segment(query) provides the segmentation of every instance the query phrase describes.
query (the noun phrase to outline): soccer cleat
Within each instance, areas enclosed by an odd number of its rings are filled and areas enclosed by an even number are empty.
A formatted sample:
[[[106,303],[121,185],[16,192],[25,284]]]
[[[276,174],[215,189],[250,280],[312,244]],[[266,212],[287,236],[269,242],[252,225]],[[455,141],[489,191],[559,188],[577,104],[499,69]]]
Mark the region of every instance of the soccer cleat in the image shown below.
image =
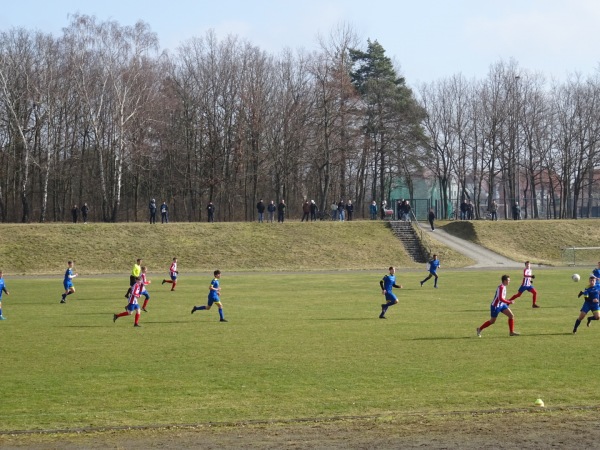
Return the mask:
[[[534,304],[533,303],[532,308],[540,308],[540,306],[536,304]]]
[[[163,279],[161,285],[165,285],[163,284],[167,281]]]
[[[481,329],[478,327],[476,330],[477,337],[481,337]]]
[[[424,282],[422,280],[420,283],[421,288],[422,287]]]
[[[118,317],[117,314],[113,314],[113,322],[117,322],[116,321]]]
[[[220,322],[229,322],[225,319],[220,319]]]
[[[6,320],[6,318],[4,316],[0,315],[0,320]]]
[[[196,311],[196,307],[194,306],[191,311],[191,315],[192,314]]]
[[[145,312],[147,312],[147,310],[146,309],[142,307],[141,309]]]
[[[63,298],[60,302],[61,303],[66,303],[66,299]]]
[[[138,324],[134,324],[134,327],[140,327],[142,326]]]
[[[380,315],[379,318],[381,319],[385,319],[387,318],[383,315]]]
[[[593,317],[588,317],[587,320],[587,327],[590,327],[590,324],[593,319]]]
[[[512,331],[514,332],[510,332],[510,336],[520,336],[520,333],[516,332]]]
[[[439,287],[437,285],[433,285],[435,286],[433,287],[437,289]]]

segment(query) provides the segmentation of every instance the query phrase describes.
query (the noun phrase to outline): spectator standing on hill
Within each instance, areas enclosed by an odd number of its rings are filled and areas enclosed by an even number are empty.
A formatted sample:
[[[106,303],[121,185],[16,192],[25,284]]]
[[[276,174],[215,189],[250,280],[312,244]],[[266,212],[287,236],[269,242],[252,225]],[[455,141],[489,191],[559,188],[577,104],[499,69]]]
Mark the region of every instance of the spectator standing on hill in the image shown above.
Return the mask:
[[[63,284],[65,291],[62,295],[61,303],[66,303],[66,298],[67,296],[75,293],[75,290],[72,279],[78,276],[78,274],[73,272],[73,268],[74,264],[73,261],[68,261],[68,267],[65,272]]]
[[[142,261],[142,259],[138,258],[134,264],[131,271],[129,283],[129,287],[125,295],[125,298],[129,299],[133,285],[135,284],[138,277],[140,277],[142,269],[141,267]]]
[[[284,199],[281,199],[280,202],[277,207],[278,217],[278,223],[283,223],[285,219],[286,204]]]
[[[477,336],[481,338],[481,332],[486,328],[495,323],[498,316],[501,313],[508,317],[509,335],[512,336],[519,336],[519,333],[514,331],[514,315],[508,306],[514,302],[506,299],[506,291],[510,281],[510,277],[507,275],[502,275],[501,280],[501,284],[497,287],[495,295],[490,307],[491,318],[476,329]]]
[[[376,220],[377,216],[377,205],[375,200],[373,200],[370,205],[369,207],[369,211],[371,220]]]
[[[580,314],[576,320],[573,330],[573,334],[575,334],[581,322],[590,310],[593,315],[587,319],[587,326],[589,327],[592,320],[600,320],[600,303],[599,292],[597,284],[597,278],[592,275],[589,278],[589,286],[583,291],[579,291],[578,298],[584,295],[584,303],[580,311]]]
[[[176,257],[174,257],[170,266],[169,271],[170,280],[165,279],[164,278],[161,284],[167,283],[172,284],[171,291],[174,291],[177,284],[178,272],[178,261]]]
[[[381,210],[380,214],[381,216],[381,220],[384,220],[386,215],[386,212],[387,204],[386,200],[383,200],[381,204]]]
[[[207,209],[207,220],[209,223],[213,223],[214,221],[215,206],[214,205],[211,200],[209,202],[206,209]]]
[[[532,283],[532,281],[535,277],[532,272],[530,262],[526,260],[525,267],[523,273],[523,277],[521,285],[517,293],[512,296],[509,300],[513,301],[521,296],[523,292],[527,291],[531,292],[532,296],[532,308],[539,308],[539,305],[537,305],[537,292]]]
[[[348,221],[352,221],[353,217],[354,205],[353,205],[351,200],[348,200],[347,204],[346,205],[347,219]]]
[[[78,219],[79,210],[77,206],[78,205],[74,205],[71,211],[72,217],[72,221],[73,223],[77,223]]]
[[[335,201],[331,204],[330,208],[331,214],[331,218],[333,221],[337,220],[338,214],[338,209],[337,204]]]
[[[84,223],[87,223],[88,214],[89,210],[87,203],[83,203],[85,204],[81,207],[82,219]]]
[[[464,198],[460,205],[460,219],[462,220],[466,220],[467,218],[468,205],[465,199]]]
[[[141,280],[141,276],[136,278],[136,281],[132,287],[130,295],[128,298],[128,304],[125,309],[127,310],[119,314],[113,314],[113,322],[115,322],[119,317],[123,317],[135,313],[134,327],[139,327],[140,311],[140,306],[138,302],[138,298],[139,298],[143,289],[142,281]]]
[[[306,198],[305,198],[302,205],[303,216],[302,217],[301,222],[305,221],[305,219],[307,223],[309,221],[310,209],[310,204]]]
[[[423,284],[433,277],[434,277],[434,288],[438,288],[437,284],[438,280],[437,270],[440,266],[440,262],[437,257],[435,253],[430,260],[427,265],[427,269],[429,273],[425,279],[420,282],[422,288]]]
[[[222,305],[220,298],[220,280],[221,274],[220,270],[214,270],[214,277],[209,287],[208,302],[207,306],[194,306],[191,311],[192,315],[195,311],[204,310],[210,310],[213,305],[217,305],[220,318],[220,322],[227,322],[224,316]]]
[[[513,220],[520,220],[521,218],[521,209],[518,202],[514,202],[516,203],[513,206]]]
[[[151,199],[150,203],[149,203],[150,223],[151,224],[155,224],[156,222],[157,205],[155,199]]]
[[[161,216],[161,223],[168,223],[169,219],[168,218],[168,207],[166,203],[166,201],[165,201],[161,204],[160,208]]]
[[[318,208],[314,200],[311,200],[310,205],[310,216],[311,222],[314,221],[316,221],[317,216]]]
[[[428,220],[432,231],[436,230],[435,229],[434,225],[435,215],[433,208],[430,208],[428,215]]]
[[[256,206],[258,214],[258,221],[259,223],[263,223],[264,219],[265,205],[263,201],[263,199],[260,199]]]
[[[390,307],[398,303],[397,296],[393,292],[393,288],[401,289],[403,285],[397,285],[396,282],[395,272],[395,268],[393,267],[389,267],[389,273],[382,278],[380,285],[382,293],[385,297],[386,303],[381,305],[381,312],[379,316],[380,319],[386,319],[385,315],[389,307]]]
[[[277,208],[276,207],[273,200],[272,199],[267,207],[268,215],[268,221],[271,223],[275,222],[274,221],[274,214]]]
[[[490,208],[491,220],[496,221],[498,220],[497,215],[497,210],[498,206],[496,201],[494,200],[493,200],[490,206]]]
[[[410,222],[411,220],[411,206],[409,201],[405,199],[404,204],[404,216],[403,220],[406,221]]]
[[[338,209],[338,220],[340,221],[344,221],[345,219],[345,204],[343,200],[340,200],[337,205]]]
[[[7,296],[9,293],[7,289],[6,290],[5,282],[3,278],[3,272],[4,271],[0,270],[0,320],[4,320],[7,319],[3,316],[2,309],[2,297],[4,292]]]

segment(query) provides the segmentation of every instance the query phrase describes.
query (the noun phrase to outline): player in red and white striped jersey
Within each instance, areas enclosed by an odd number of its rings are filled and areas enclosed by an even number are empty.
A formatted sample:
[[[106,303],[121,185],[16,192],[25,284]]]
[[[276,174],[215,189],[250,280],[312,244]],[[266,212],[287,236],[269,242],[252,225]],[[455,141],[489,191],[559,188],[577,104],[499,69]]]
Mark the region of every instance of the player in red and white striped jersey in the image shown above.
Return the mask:
[[[500,313],[504,314],[508,317],[508,321],[510,336],[517,336],[520,334],[514,331],[514,315],[508,306],[515,301],[506,299],[507,286],[510,284],[510,277],[507,275],[502,275],[501,280],[501,284],[497,287],[495,295],[490,307],[490,314],[491,318],[476,329],[477,336],[481,338],[481,331],[486,328],[495,323],[497,318]]]
[[[173,260],[169,270],[170,274],[170,280],[164,279],[163,278],[162,284],[167,283],[173,284],[172,285],[171,291],[174,291],[177,283],[178,270],[177,269],[177,260],[176,256]]]

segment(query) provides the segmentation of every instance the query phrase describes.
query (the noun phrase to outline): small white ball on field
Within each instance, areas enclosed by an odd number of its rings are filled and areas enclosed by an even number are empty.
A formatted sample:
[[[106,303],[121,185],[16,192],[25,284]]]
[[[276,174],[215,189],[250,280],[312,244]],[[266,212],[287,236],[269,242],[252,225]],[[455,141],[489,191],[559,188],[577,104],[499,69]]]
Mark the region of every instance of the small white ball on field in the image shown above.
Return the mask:
[[[580,280],[580,275],[578,274],[573,274],[572,277],[571,277],[574,282],[579,282]]]

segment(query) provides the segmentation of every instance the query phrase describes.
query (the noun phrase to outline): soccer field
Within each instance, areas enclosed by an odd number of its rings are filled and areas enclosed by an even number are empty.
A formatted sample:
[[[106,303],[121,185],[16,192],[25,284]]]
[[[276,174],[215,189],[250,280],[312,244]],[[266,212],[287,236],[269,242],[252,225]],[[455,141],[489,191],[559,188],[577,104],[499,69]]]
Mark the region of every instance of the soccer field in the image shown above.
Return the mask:
[[[7,320],[0,323],[2,366],[0,373],[0,430],[44,430],[151,425],[380,415],[399,412],[418,413],[530,408],[538,397],[551,407],[597,406],[597,363],[593,352],[600,341],[600,323],[583,324],[575,336],[570,333],[582,303],[576,296],[586,283],[572,283],[569,270],[559,269],[534,270],[541,309],[531,309],[531,294],[525,293],[512,307],[520,337],[509,337],[506,317],[501,317],[477,339],[475,329],[489,317],[489,305],[503,271],[440,271],[440,289],[433,289],[432,280],[422,288],[418,284],[426,272],[397,272],[400,304],[389,309],[386,320],[377,319],[383,299],[379,286],[383,272],[228,274],[225,270],[221,282],[226,323],[219,323],[216,309],[189,314],[193,305],[205,304],[211,276],[181,276],[175,293],[160,284],[162,276],[151,276],[149,313],[142,313],[141,328],[133,328],[133,316],[112,321],[113,313],[123,311],[128,277],[76,278],[76,293],[61,305],[62,279],[6,278],[6,284],[11,295],[3,297],[3,312]],[[521,271],[514,270],[508,291],[510,296],[518,289]]]

